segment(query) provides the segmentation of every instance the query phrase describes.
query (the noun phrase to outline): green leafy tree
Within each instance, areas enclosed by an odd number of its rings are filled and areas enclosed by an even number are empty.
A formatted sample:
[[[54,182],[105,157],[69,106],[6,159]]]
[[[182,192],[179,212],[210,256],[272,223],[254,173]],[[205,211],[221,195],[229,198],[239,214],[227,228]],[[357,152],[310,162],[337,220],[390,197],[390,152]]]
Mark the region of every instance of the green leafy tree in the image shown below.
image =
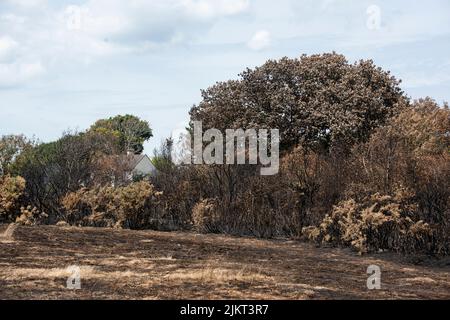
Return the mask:
[[[0,176],[8,173],[10,165],[13,163],[17,156],[21,154],[25,150],[32,147],[33,143],[24,136],[22,135],[8,135],[0,137]]]
[[[90,131],[100,133],[112,135],[118,139],[119,146],[122,152],[126,152],[130,151],[140,155],[144,150],[143,143],[149,140],[153,135],[152,130],[148,122],[140,119],[138,117],[131,115],[119,115],[108,119],[102,119],[97,121],[90,129]]]

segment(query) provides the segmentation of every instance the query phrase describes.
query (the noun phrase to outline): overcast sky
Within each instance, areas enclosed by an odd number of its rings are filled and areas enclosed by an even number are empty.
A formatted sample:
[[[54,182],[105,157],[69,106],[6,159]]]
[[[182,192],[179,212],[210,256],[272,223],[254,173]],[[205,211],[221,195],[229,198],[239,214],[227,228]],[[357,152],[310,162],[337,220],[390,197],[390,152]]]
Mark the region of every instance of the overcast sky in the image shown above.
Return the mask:
[[[403,80],[402,87],[411,98],[431,96],[439,102],[450,101],[450,2],[446,0],[411,1],[311,0],[39,0],[0,0],[0,134],[23,133],[47,141],[55,140],[66,128],[86,130],[96,119],[130,113],[149,121],[156,135],[146,146],[147,154],[175,129],[185,124],[190,107],[200,100],[200,90],[220,81],[234,78],[247,67],[254,67],[269,59],[335,51],[344,54],[351,61],[370,58],[377,64]]]

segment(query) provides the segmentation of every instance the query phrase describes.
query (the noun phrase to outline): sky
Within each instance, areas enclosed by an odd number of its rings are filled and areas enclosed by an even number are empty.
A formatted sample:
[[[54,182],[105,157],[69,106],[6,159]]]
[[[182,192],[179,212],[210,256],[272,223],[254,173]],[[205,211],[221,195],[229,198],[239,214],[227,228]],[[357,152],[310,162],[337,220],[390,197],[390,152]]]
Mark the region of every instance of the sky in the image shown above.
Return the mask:
[[[373,59],[376,64],[402,80],[402,89],[413,99],[430,96],[440,103],[450,100],[450,2],[446,0],[412,1],[400,0],[372,1],[357,0],[69,0],[0,0],[0,135],[22,133],[45,142],[55,140],[66,130],[85,130],[98,119],[123,114],[133,114],[149,121],[155,136],[147,143],[145,152],[149,154],[162,140],[186,125],[189,109],[200,101],[200,91],[218,82],[236,78],[241,71],[263,64],[267,60],[334,51],[345,55],[350,62],[362,59]]]

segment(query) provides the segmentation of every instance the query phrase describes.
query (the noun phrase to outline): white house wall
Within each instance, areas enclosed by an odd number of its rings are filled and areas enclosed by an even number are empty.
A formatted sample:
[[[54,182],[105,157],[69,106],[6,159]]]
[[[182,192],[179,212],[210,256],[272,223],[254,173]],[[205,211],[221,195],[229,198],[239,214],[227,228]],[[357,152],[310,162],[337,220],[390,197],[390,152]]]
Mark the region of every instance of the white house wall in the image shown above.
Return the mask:
[[[150,175],[155,173],[156,171],[156,169],[147,156],[145,156],[136,166],[134,170],[133,169],[133,174],[142,175]]]

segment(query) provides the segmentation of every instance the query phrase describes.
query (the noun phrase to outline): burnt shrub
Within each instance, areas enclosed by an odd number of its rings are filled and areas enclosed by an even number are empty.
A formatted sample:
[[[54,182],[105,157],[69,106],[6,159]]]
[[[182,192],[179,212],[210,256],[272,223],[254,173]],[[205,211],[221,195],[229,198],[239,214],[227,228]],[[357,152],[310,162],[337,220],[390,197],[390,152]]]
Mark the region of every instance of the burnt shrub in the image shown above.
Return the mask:
[[[20,214],[20,202],[24,192],[26,183],[22,177],[14,177],[8,175],[4,176],[0,176],[0,222],[9,222],[14,221],[16,217]]]
[[[442,232],[442,225],[434,225],[421,220],[415,220],[419,207],[414,201],[413,195],[408,191],[400,190],[394,196],[375,194],[367,198],[362,202],[357,202],[352,199],[344,201],[335,206],[330,214],[327,214],[319,226],[304,228],[304,235],[311,240],[322,243],[350,246],[360,253],[376,252],[381,250],[388,250],[405,253],[422,253],[449,254],[449,248],[448,235],[444,236]]]
[[[141,181],[122,187],[97,187],[90,189],[81,189],[76,192],[67,194],[62,201],[65,211],[65,220],[71,224],[75,224],[85,226],[108,227],[139,229],[144,229],[156,223],[153,220],[163,219],[163,214],[159,201],[161,193],[156,191],[150,183],[145,181]]]
[[[221,222],[222,217],[221,216],[220,203],[215,199],[203,199],[197,203],[194,207],[192,211],[192,218],[195,229],[200,232],[205,233],[216,233],[222,231],[223,228]]]

